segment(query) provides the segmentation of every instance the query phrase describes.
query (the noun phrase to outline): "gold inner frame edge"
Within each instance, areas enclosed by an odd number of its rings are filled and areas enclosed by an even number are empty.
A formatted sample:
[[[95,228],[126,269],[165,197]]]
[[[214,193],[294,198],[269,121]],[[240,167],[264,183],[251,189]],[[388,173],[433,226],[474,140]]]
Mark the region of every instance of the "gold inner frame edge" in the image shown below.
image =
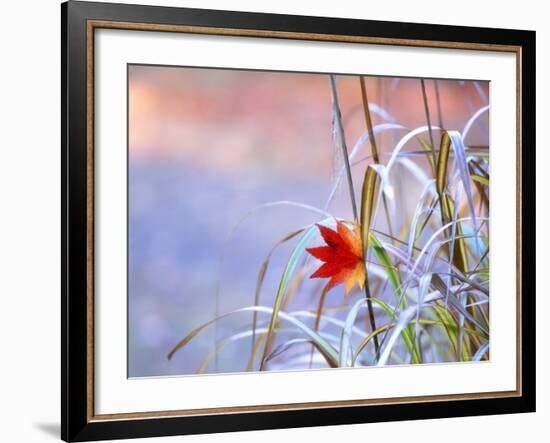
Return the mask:
[[[522,59],[521,46],[493,44],[375,37],[260,30],[125,22],[121,21],[87,20],[87,81],[87,274],[87,422],[135,419],[151,419],[165,417],[177,417],[286,411],[310,409],[352,407],[445,401],[454,401],[518,397],[522,395],[521,301],[522,297],[521,288],[522,270],[521,265],[522,243],[521,235],[522,219],[521,213],[522,205],[521,125],[522,117],[521,99],[522,81],[521,75]],[[417,396],[356,400],[337,400],[333,401],[223,407],[161,411],[134,412],[96,415],[94,407],[95,376],[94,369],[94,170],[94,31],[101,28],[106,29],[184,33],[192,34],[285,39],[307,41],[317,41],[450,49],[472,50],[515,53],[516,59],[516,332],[516,390],[457,394]]]

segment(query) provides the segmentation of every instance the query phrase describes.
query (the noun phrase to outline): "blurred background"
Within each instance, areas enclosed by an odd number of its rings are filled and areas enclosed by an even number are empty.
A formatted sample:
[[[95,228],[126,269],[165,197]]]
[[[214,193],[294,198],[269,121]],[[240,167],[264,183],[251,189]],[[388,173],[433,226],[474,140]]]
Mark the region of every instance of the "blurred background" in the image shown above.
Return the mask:
[[[254,303],[255,288],[261,265],[273,246],[290,232],[320,220],[322,216],[306,208],[276,205],[253,209],[271,202],[291,201],[324,209],[341,160],[333,142],[331,89],[329,75],[130,65],[128,73],[129,113],[129,183],[128,368],[130,377],[194,374],[219,340],[250,328],[252,313],[244,313],[224,319],[205,329],[169,361],[166,356],[174,345],[195,328],[219,315]],[[420,79],[366,77],[369,100],[380,111],[373,114],[374,124],[394,121],[410,129],[427,124]],[[461,131],[468,118],[478,109],[488,103],[489,86],[487,82],[440,80],[425,80],[432,124]],[[347,144],[350,150],[366,130],[358,76],[337,75],[337,84]],[[207,368],[205,372],[232,372],[244,370],[251,350],[250,338],[229,343]],[[283,269],[295,242],[291,241],[275,250],[264,282],[261,305],[272,305]],[[293,298],[292,309],[315,309],[322,281],[306,279]],[[352,219],[349,196],[344,186],[329,207],[331,215]],[[386,132],[377,138],[383,164],[403,133]],[[470,144],[487,143],[485,120],[468,135]],[[339,287],[328,294],[326,307],[336,307],[345,301]],[[410,185],[410,206],[416,205],[419,191]],[[356,191],[360,190],[364,166],[356,171]],[[358,160],[369,154],[370,148],[366,145]],[[403,181],[401,192],[409,190],[409,183]],[[419,149],[412,141],[409,149]],[[297,363],[288,369],[304,367]],[[259,321],[269,320],[260,314]]]

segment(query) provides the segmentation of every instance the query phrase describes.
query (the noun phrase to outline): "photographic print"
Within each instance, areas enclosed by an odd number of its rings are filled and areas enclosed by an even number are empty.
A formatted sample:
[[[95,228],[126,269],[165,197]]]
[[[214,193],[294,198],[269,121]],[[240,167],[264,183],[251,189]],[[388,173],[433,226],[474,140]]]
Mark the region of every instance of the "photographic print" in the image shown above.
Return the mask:
[[[361,75],[260,71],[130,64],[128,68],[128,374],[133,377],[447,363],[468,363],[490,360],[489,271],[490,263],[489,216],[490,200],[489,81],[384,77]]]

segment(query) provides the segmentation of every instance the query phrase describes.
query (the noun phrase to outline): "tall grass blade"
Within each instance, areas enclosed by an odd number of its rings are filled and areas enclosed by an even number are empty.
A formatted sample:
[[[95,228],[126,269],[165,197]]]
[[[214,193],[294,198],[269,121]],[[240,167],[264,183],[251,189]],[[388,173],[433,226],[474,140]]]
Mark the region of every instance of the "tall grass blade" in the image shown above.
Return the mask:
[[[202,331],[209,326],[222,319],[239,313],[256,311],[264,314],[273,315],[274,309],[262,306],[251,306],[247,307],[241,308],[219,316],[203,324],[196,328],[180,341],[174,347],[168,354],[168,358],[169,360],[173,358],[174,354],[180,350]],[[297,319],[293,316],[281,311],[278,312],[278,317],[290,323],[297,328],[308,337],[314,341],[329,355],[333,362],[338,362],[339,358],[338,353],[326,340],[312,330],[302,322]]]
[[[361,203],[361,216],[360,220],[361,230],[361,238],[365,258],[367,255],[369,244],[369,240],[370,226],[375,207],[375,198],[378,174],[370,165],[366,170],[363,183]]]
[[[441,196],[444,195],[446,189],[447,183],[447,176],[448,162],[450,151],[451,141],[449,137],[447,132],[444,132],[442,138],[440,145],[439,155],[437,161],[436,185],[437,191],[440,196],[440,199],[443,200]],[[446,211],[442,212],[445,213]]]
[[[466,160],[464,143],[463,143],[461,135],[456,131],[448,131],[449,137],[451,140],[460,175],[464,188],[471,217],[472,217],[473,226],[476,233],[475,240],[477,255],[481,255],[479,244],[477,237],[477,223],[470,178],[468,165]]]
[[[279,246],[292,239],[303,232],[305,228],[301,228],[297,230],[292,232],[276,243],[272,248],[265,259],[260,268],[256,284],[255,294],[254,301],[254,306],[258,306],[260,303],[260,299],[261,291],[267,270],[272,256],[275,251]],[[251,357],[254,353],[256,337],[257,311],[253,312],[252,326],[251,353]]]
[[[439,80],[435,79],[434,82],[436,98],[436,102],[438,118],[438,123],[439,127],[443,129],[444,127],[442,110],[441,106],[440,89]]]
[[[318,346],[314,341],[309,339],[298,338],[296,339],[289,340],[282,344],[272,351],[272,353],[267,357],[266,362],[272,360],[281,355],[293,347],[298,344],[312,344],[313,349],[317,349],[319,352],[325,359],[330,368],[334,368],[338,367],[329,356],[324,352],[323,348],[318,347]]]
[[[205,372],[212,361],[226,346],[232,343],[251,336],[255,332],[261,333],[267,331],[267,328],[259,328],[255,331],[250,330],[238,333],[219,341],[214,348],[208,354],[204,359],[201,364],[197,370],[197,374],[201,374]],[[279,329],[277,332],[292,332],[292,329],[284,330]]]
[[[476,174],[471,174],[470,176],[472,180],[473,180],[485,186],[489,186],[489,180],[487,177],[478,175]]]
[[[416,138],[421,134],[427,132],[430,128],[427,126],[420,126],[410,131],[404,136],[400,139],[392,151],[391,157],[386,165],[386,168],[389,174],[394,164],[400,156],[403,148],[411,139]],[[440,130],[440,127],[433,127],[432,129]]]
[[[350,360],[351,339],[351,330],[356,320],[357,315],[360,308],[365,304],[366,300],[364,299],[360,299],[354,303],[347,316],[345,322],[345,326],[342,331],[341,336],[340,343],[339,366],[344,367],[349,366]]]
[[[314,326],[314,331],[317,332],[319,331],[320,322],[322,315],[323,310],[326,296],[329,290],[329,289],[328,285],[325,285],[320,295]],[[313,357],[313,348],[312,346],[310,357],[310,366],[311,368]]]
[[[363,76],[359,76],[362,96],[364,113],[367,130],[371,143],[371,149],[373,160],[375,164],[379,164],[380,162],[377,145],[370,113],[368,96],[365,81]],[[393,233],[392,224],[389,211],[385,192],[382,197],[388,230],[391,236],[393,237]]]
[[[420,79],[424,106],[425,113],[428,129],[430,141],[432,157],[434,163],[436,158],[434,145],[435,146],[432,128],[430,113],[427,96],[426,88],[424,79]]]
[[[465,141],[470,130],[474,123],[484,114],[489,111],[490,107],[489,105],[488,105],[478,109],[466,123],[462,131],[462,140]]]
[[[428,159],[433,172],[435,176],[435,172],[436,168],[433,152],[433,150],[434,150],[431,144],[426,141],[423,137],[419,136],[415,137],[419,142],[424,152],[428,153]]]
[[[372,245],[372,249],[377,259],[384,267],[387,277],[393,289],[399,310],[404,310],[407,306],[407,302],[403,295],[401,281],[396,268],[391,261],[384,246],[374,234],[370,233],[370,238]],[[419,352],[414,343],[412,328],[407,327],[403,332],[403,339],[411,356],[412,363],[419,363]],[[383,308],[388,316],[395,317],[394,311],[389,312],[384,308],[388,305],[381,304],[381,300],[373,298],[373,301]]]
[[[329,315],[322,315],[321,318],[321,325],[325,325],[324,324],[336,326],[338,328],[343,329],[345,326],[345,322],[339,319]],[[299,310],[301,311],[293,311],[288,314],[296,318],[305,318],[312,319],[316,317],[316,314],[310,311]],[[367,335],[362,329],[355,326],[352,327],[352,332],[360,337],[366,337]],[[349,306],[345,308],[349,311]]]
[[[401,312],[393,329],[391,336],[385,345],[377,364],[377,366],[382,366],[386,364],[388,360],[392,350],[396,343],[399,336],[404,329],[408,327],[415,316],[417,311],[423,307],[418,304],[417,305],[411,306]],[[426,295],[424,302],[426,304],[434,301],[441,295],[437,292]]]
[[[366,86],[365,81],[363,76],[359,76],[362,97],[364,114],[366,124],[370,142],[373,159],[375,163],[380,163],[376,141],[375,137],[369,108],[369,104]]]
[[[490,342],[488,341],[487,341],[478,349],[472,358],[472,361],[480,361],[485,354],[489,351],[489,346]]]
[[[445,131],[442,135],[437,165],[436,185],[441,211],[442,224],[445,225],[451,223],[451,227],[450,236],[453,240],[452,245],[454,245],[454,233],[458,232],[460,236],[462,232],[460,226],[456,222],[456,217],[453,217],[454,213],[454,205],[451,199],[446,192],[447,186],[448,164],[452,141],[449,132]],[[464,243],[461,240],[455,253],[453,246],[447,250],[449,257],[462,272],[466,272],[467,263]]]
[[[416,316],[415,337],[416,341],[415,341],[418,351],[420,348],[420,340],[419,342],[420,334],[420,321],[421,307],[424,305],[424,301],[428,292],[431,282],[432,274],[428,273],[423,275],[420,279],[418,287],[418,294]]]
[[[356,142],[349,155],[350,164],[352,163],[357,154],[366,143],[370,141],[368,131],[365,131]],[[390,123],[385,123],[374,126],[373,130],[374,136],[390,130],[396,131],[397,130],[408,130],[403,126],[398,124]],[[326,203],[325,206],[325,210],[329,207],[336,194],[338,188],[342,177],[346,171],[346,167],[342,167],[342,168],[337,176]]]
[[[356,366],[356,362],[358,358],[362,352],[368,345],[372,341],[373,337],[387,331],[395,326],[395,322],[391,322],[379,327],[376,331],[370,333],[359,345],[355,351],[353,357],[352,362],[352,366]],[[432,320],[421,319],[418,322],[424,325],[436,325],[440,324],[440,322]],[[417,320],[413,319],[412,318],[411,323],[416,324]]]
[[[369,244],[369,237],[370,225],[374,209],[374,197],[376,189],[378,175],[374,169],[369,166],[366,170],[363,184],[361,202],[361,216],[360,220],[361,230],[361,238],[366,269],[365,276],[365,293],[368,309],[369,321],[372,331],[376,330],[376,324],[372,305],[369,285],[368,270],[366,260],[368,256]],[[378,337],[374,337],[374,342],[377,355],[379,351]]]
[[[354,189],[350,163],[343,127],[341,114],[338,97],[336,82],[336,78],[334,75],[330,75],[332,95],[333,115],[333,119],[336,130],[339,143],[342,150],[346,172],[351,204],[355,220],[358,220],[358,214],[357,205],[355,199],[355,193]]]
[[[266,341],[260,367],[263,371],[265,360],[270,350],[272,338],[277,321],[278,314],[282,304],[288,284],[296,268],[299,257],[301,257],[304,252],[306,247],[311,240],[317,234],[318,228],[315,226],[311,226],[304,234],[294,249],[287,263],[279,284],[273,308],[272,315],[267,334]],[[322,224],[326,224],[331,220],[325,220],[319,223]]]

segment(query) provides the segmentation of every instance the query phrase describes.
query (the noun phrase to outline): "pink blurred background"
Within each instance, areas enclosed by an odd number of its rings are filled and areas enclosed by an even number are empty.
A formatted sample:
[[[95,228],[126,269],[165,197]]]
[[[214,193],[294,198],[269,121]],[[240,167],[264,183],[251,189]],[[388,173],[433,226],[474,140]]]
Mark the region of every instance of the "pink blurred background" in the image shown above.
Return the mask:
[[[323,208],[333,183],[335,154],[332,136],[331,89],[328,75],[131,65],[129,72],[129,376],[180,375],[194,373],[202,360],[219,339],[250,321],[228,320],[200,335],[170,363],[165,357],[171,347],[194,328],[221,313],[252,304],[259,267],[272,246],[288,232],[318,220],[319,214],[293,208],[270,208],[257,212],[238,227],[227,250],[224,263],[220,269],[220,256],[233,229],[252,208],[272,201],[291,200]],[[373,114],[374,125],[392,120],[411,129],[426,124],[420,79],[365,77],[370,101],[385,110],[385,116]],[[461,131],[468,118],[478,109],[488,103],[489,86],[487,82],[439,80],[440,115],[437,108],[435,81],[426,80],[429,107],[433,124]],[[366,131],[358,76],[339,76],[337,82],[348,148]],[[243,362],[238,353],[249,352],[249,342],[233,345],[219,358],[209,372],[243,371]],[[291,244],[275,254],[264,284],[265,305],[272,300]],[[349,197],[340,191],[330,211],[340,217],[350,217]],[[377,138],[381,153],[391,153],[393,145],[402,134],[393,135],[389,131]],[[487,143],[486,121],[474,129],[469,137],[471,144]],[[311,306],[310,288],[306,283],[296,298],[298,307],[307,308]],[[329,303],[341,303],[335,295]],[[216,294],[219,275],[221,291]]]

